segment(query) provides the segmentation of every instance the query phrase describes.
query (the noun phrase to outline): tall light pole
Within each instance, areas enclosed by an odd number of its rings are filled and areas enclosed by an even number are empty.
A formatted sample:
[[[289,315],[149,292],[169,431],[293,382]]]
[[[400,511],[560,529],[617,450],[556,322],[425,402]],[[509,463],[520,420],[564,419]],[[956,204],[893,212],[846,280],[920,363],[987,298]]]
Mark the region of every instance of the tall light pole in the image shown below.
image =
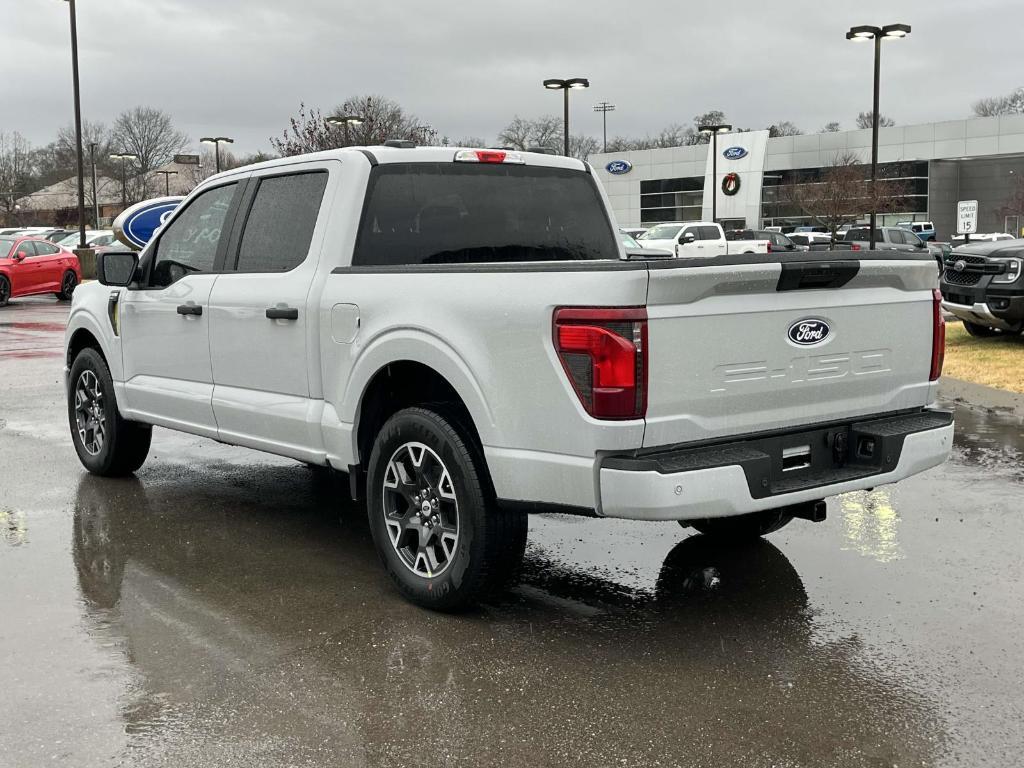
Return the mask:
[[[76,138],[78,210],[79,236],[79,249],[86,249],[85,223],[84,158],[82,136],[82,127],[80,97],[77,28],[75,0],[66,0],[69,5],[73,80],[74,115]]]
[[[542,84],[546,89],[553,90],[562,90],[564,94],[564,114],[563,123],[564,145],[564,154],[566,157],[570,156],[569,137],[570,137],[569,126],[569,90],[588,88],[590,84],[587,78],[578,78],[560,79],[545,79]]]
[[[216,173],[220,173],[220,160],[219,147],[221,143],[231,144],[234,140],[231,138],[221,136],[219,137],[204,137],[200,139],[200,143],[213,144],[215,147],[215,165]]]
[[[90,142],[91,183],[93,203],[94,225],[97,229],[99,226],[99,207],[97,193],[95,150],[98,145],[97,142]]]
[[[870,175],[871,199],[869,249],[874,250],[876,243],[876,224],[878,197],[876,185],[877,175],[878,152],[880,73],[881,40],[896,40],[906,37],[912,31],[909,24],[891,24],[881,27],[863,25],[851,27],[846,34],[846,39],[857,42],[874,41],[873,105],[872,120],[872,147]]]
[[[718,192],[717,171],[717,136],[721,133],[726,133],[732,130],[732,126],[728,124],[718,124],[716,125],[708,125],[698,126],[698,130],[701,134],[710,135],[711,139],[712,163],[712,221],[717,223],[717,196]]]
[[[169,177],[172,175],[176,175],[179,173],[174,170],[157,170],[153,173],[164,175],[165,181],[165,196],[170,196],[169,187]]]
[[[602,113],[603,129],[603,152],[607,153],[607,113],[616,109],[615,105],[604,101],[593,107],[593,111]]]
[[[360,125],[364,122],[364,118],[359,115],[349,114],[351,115],[340,115],[330,116],[326,118],[326,122],[335,126],[342,125],[344,130],[345,146],[350,145],[350,126],[355,126]]]
[[[127,161],[132,160],[138,160],[138,155],[131,153],[113,153],[108,156],[112,159],[121,161],[121,175],[122,209],[123,211],[127,206],[126,183],[126,169]]]

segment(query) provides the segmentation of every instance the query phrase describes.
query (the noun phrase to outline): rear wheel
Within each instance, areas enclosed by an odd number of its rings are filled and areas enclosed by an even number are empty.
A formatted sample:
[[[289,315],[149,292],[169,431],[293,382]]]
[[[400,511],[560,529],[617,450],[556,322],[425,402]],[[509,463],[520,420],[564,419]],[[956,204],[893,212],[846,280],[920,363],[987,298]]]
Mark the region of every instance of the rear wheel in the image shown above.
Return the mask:
[[[425,408],[407,408],[395,414],[383,426],[374,443],[369,462],[367,482],[368,512],[371,531],[382,563],[402,595],[422,607],[445,611],[463,610],[501,587],[521,564],[528,522],[524,513],[500,509],[492,495],[481,453],[472,436],[455,420]]]
[[[1,275],[0,276],[0,307],[6,306],[10,298],[11,292],[10,284],[7,278]]]
[[[994,336],[998,333],[996,329],[986,326],[967,321],[963,321],[964,327],[968,334],[974,337],[985,338]]]
[[[78,283],[77,277],[74,272],[69,270],[63,275],[61,285],[61,291],[55,294],[60,301],[70,301],[73,293]]]
[[[734,539],[738,540],[755,538],[777,531],[789,523],[794,517],[783,509],[773,509],[736,516],[679,521],[683,527],[692,527],[702,534],[721,539]]]
[[[73,362],[69,379],[68,402],[68,416],[75,449],[84,467],[91,473],[103,476],[121,476],[133,473],[144,463],[150,447],[152,428],[148,425],[126,420],[120,416],[115,399],[112,379],[105,361],[98,351],[87,347],[79,353]]]

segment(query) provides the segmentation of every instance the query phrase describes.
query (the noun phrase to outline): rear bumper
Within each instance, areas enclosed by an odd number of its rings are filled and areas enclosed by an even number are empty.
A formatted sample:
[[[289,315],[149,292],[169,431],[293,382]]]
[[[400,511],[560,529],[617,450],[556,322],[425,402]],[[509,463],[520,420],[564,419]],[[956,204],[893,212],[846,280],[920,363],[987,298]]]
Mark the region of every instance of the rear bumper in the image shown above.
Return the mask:
[[[605,457],[599,471],[599,512],[602,516],[641,520],[681,520],[731,516],[812,501],[833,495],[895,482],[943,463],[951,450],[953,435],[952,413],[925,409],[916,413],[758,437],[726,444],[659,450],[631,456]],[[806,448],[806,466],[786,467],[786,460]],[[846,443],[845,451],[837,448],[837,439]]]

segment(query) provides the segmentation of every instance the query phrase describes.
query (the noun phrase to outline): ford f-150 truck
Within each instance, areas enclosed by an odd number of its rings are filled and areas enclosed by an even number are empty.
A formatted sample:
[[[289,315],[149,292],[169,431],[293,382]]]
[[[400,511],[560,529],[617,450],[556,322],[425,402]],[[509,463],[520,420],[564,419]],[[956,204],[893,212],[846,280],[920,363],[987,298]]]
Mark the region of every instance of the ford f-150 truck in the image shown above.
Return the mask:
[[[708,258],[741,253],[767,253],[770,249],[770,241],[766,239],[728,239],[720,224],[712,222],[691,221],[660,224],[653,227],[639,237],[638,241],[643,248],[666,251],[682,258]]]
[[[524,556],[528,512],[546,511],[656,521],[671,520],[723,538],[764,535],[797,518],[822,519],[826,496],[896,481],[944,462],[952,444],[952,415],[933,407],[945,343],[933,262],[928,255],[797,253],[738,254],[707,262],[622,250],[603,191],[587,163],[561,157],[508,151],[384,146],[346,149],[281,159],[224,172],[204,181],[172,214],[141,253],[107,252],[97,258],[98,280],[75,291],[66,337],[68,416],[75,450],[90,473],[111,476],[135,472],[147,458],[153,424],[346,472],[353,496],[366,499],[370,528],[382,561],[400,591],[420,605],[451,611],[475,602],[506,580]]]

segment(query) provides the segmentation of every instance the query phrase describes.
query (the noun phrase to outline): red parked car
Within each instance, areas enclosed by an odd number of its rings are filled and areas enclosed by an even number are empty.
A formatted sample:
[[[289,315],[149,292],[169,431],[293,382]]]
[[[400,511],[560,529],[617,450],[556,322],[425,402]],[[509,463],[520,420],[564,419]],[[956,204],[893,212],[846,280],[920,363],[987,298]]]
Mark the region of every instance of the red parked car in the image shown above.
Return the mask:
[[[72,252],[42,238],[18,236],[0,236],[0,306],[4,306],[10,298],[36,294],[53,293],[59,300],[68,301],[81,279],[81,271],[78,257]]]

